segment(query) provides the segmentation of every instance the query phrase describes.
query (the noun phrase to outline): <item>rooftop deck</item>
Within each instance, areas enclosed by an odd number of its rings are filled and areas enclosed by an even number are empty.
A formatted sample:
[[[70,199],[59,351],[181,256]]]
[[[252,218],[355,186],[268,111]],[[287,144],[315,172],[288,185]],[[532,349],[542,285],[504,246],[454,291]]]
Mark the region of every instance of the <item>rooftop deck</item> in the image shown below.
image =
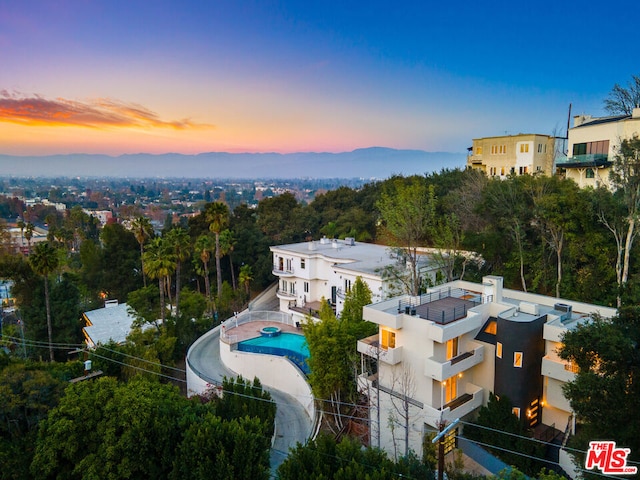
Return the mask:
[[[484,299],[480,293],[461,289],[453,289],[449,288],[421,295],[418,297],[411,297],[410,301],[402,300],[398,301],[398,313],[403,313],[418,316],[439,324],[447,324],[462,318],[466,317],[468,310],[482,303]]]

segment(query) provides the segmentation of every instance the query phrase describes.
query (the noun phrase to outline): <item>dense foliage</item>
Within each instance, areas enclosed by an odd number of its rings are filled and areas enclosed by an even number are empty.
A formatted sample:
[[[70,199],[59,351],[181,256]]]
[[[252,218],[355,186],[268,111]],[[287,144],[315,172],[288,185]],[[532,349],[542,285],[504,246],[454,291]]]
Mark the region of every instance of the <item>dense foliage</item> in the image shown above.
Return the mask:
[[[563,346],[560,354],[562,358],[571,362],[579,368],[575,380],[565,385],[564,392],[582,423],[573,442],[576,449],[587,450],[589,441],[600,440],[614,440],[622,447],[630,448],[629,461],[636,461],[640,460],[640,411],[637,406],[640,394],[640,307],[629,307],[621,309],[618,315],[611,319],[598,318],[567,332],[563,338]]]
[[[30,470],[33,478],[187,478],[209,478],[214,471],[217,478],[234,479],[251,479],[268,478],[270,437],[268,430],[273,423],[274,409],[256,409],[252,412],[218,412],[219,401],[203,402],[198,398],[189,400],[180,395],[175,387],[139,378],[126,384],[118,383],[114,378],[102,378],[95,381],[77,383],[68,387],[59,403],[40,424],[33,461]],[[268,394],[264,394],[257,384],[245,394],[269,402]],[[233,391],[233,381],[225,385]]]

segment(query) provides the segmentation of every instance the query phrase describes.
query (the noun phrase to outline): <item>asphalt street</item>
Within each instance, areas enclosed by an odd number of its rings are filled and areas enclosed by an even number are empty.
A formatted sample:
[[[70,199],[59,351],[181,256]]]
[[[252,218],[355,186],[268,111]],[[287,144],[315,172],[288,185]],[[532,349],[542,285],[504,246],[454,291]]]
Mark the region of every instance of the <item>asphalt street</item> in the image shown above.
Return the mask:
[[[276,432],[270,455],[272,472],[274,472],[287,456],[290,448],[295,447],[297,443],[305,443],[312,433],[313,421],[300,403],[291,396],[276,389],[264,387],[269,391],[277,406],[275,425]],[[235,378],[238,374],[230,370],[223,365],[220,358],[219,337],[219,327],[215,332],[195,346],[189,353],[189,363],[208,381],[221,383],[224,377]],[[260,305],[254,305],[252,309],[261,310]],[[265,303],[271,300],[265,299]]]

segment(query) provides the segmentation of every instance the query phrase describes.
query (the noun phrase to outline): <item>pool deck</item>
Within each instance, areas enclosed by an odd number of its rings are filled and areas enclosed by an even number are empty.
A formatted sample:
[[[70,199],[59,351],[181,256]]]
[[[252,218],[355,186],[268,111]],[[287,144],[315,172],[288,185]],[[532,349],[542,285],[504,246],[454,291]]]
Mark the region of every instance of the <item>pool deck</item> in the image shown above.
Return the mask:
[[[303,335],[302,330],[286,324],[270,321],[255,321],[243,324],[236,327],[228,328],[226,330],[226,335],[233,335],[238,342],[257,337],[259,337],[261,329],[266,327],[273,326],[280,328],[282,332],[286,332]]]

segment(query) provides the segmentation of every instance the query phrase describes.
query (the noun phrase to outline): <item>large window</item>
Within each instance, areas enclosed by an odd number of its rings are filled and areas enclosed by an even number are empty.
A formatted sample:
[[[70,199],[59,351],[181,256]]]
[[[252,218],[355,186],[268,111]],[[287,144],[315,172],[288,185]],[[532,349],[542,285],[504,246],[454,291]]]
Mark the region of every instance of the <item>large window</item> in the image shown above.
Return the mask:
[[[383,329],[382,332],[382,348],[386,349],[391,348],[395,348],[395,332]]]
[[[445,404],[450,402],[457,398],[457,383],[458,377],[454,376],[448,379],[442,383],[443,393],[443,399]]]
[[[521,144],[520,145],[520,153],[528,153],[529,151],[529,144],[527,143],[523,143]]]
[[[496,357],[501,358],[502,358],[502,356],[503,346],[501,342],[496,342]]]
[[[309,293],[309,282],[304,282],[304,291],[305,293]]]
[[[458,337],[457,337],[447,341],[446,346],[446,361],[450,360],[458,355]]]
[[[609,147],[609,140],[603,140],[601,141],[573,144],[573,156],[593,154],[604,155],[608,155]]]

